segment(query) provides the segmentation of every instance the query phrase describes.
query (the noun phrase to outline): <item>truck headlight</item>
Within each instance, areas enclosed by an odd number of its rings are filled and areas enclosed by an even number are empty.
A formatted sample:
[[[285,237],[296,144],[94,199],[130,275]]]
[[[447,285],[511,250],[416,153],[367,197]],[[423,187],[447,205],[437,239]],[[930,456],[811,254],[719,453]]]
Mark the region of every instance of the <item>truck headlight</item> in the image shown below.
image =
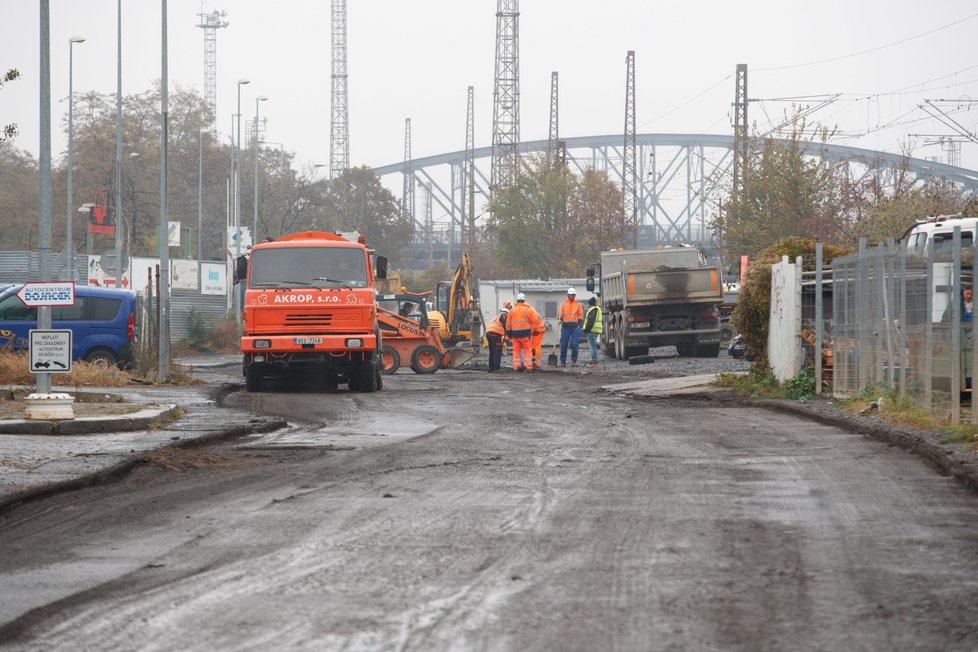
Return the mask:
[[[345,344],[348,348],[358,348],[363,346],[363,340],[359,338],[349,338],[351,339],[346,339]]]
[[[263,339],[253,340],[253,347],[256,349],[270,349],[271,345],[271,341]]]

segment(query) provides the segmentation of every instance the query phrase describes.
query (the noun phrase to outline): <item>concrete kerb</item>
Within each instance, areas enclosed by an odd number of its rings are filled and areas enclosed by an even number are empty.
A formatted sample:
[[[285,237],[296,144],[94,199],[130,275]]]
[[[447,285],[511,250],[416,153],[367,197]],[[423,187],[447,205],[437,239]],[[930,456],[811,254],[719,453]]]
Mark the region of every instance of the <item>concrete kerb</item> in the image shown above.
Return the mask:
[[[118,432],[147,429],[157,424],[163,424],[172,420],[181,414],[178,406],[173,403],[151,407],[147,406],[137,412],[120,415],[106,415],[79,417],[68,420],[22,419],[0,420],[0,434],[65,435],[75,435],[108,432]]]
[[[694,400],[708,399],[753,406],[803,417],[824,424],[860,434],[900,448],[923,458],[943,474],[953,478],[971,491],[978,492],[978,467],[967,460],[956,459],[951,448],[932,443],[919,433],[872,418],[851,416],[837,409],[827,411],[814,409],[809,403],[783,399],[764,399],[753,397],[742,397],[725,388],[708,385],[715,376],[692,376],[672,379],[657,379],[603,386],[600,390],[612,393],[618,393],[640,399],[675,398]]]
[[[271,432],[287,426],[287,422],[281,419],[265,420],[254,419],[250,423],[208,433],[199,437],[183,440],[140,453],[115,464],[86,475],[29,489],[0,498],[0,515],[14,506],[51,496],[63,492],[76,490],[109,482],[125,476],[138,466],[146,462],[150,453],[170,448],[184,449],[197,447],[251,434]]]

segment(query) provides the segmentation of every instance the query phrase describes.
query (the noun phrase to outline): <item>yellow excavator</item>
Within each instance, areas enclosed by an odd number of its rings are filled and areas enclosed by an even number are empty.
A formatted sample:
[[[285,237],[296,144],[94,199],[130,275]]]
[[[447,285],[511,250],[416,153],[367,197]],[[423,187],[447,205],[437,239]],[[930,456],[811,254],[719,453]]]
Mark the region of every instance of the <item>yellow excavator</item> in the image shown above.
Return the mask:
[[[462,253],[460,262],[450,281],[439,282],[436,289],[434,310],[427,312],[430,322],[446,345],[455,346],[461,343],[478,351],[482,341],[482,319],[478,294],[478,283],[473,274],[469,253]]]

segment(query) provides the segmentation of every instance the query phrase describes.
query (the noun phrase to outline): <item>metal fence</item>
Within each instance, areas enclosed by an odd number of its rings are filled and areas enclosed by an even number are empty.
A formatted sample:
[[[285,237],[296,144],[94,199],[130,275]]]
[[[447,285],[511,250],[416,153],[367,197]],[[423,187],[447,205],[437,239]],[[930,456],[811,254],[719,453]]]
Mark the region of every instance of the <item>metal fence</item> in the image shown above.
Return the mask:
[[[892,242],[869,249],[863,241],[857,254],[832,260],[830,331],[829,337],[833,396],[852,397],[868,392],[898,392],[949,424],[958,424],[965,419],[978,424],[978,414],[971,409],[971,380],[978,372],[978,343],[973,336],[972,322],[965,319],[962,289],[971,284],[974,273],[974,257],[970,249],[962,246],[959,228],[955,230],[953,240],[938,253],[930,246],[925,256],[908,254],[904,247]],[[825,296],[824,278],[821,287],[812,291]]]

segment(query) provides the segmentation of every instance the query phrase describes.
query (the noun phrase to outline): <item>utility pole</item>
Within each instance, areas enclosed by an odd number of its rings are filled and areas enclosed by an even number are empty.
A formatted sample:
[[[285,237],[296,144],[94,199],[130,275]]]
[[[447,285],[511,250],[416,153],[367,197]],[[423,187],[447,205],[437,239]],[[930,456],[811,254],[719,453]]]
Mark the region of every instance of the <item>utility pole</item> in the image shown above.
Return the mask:
[[[497,0],[496,25],[496,38],[492,153],[491,176],[491,191],[510,185],[515,179],[518,172],[520,131],[519,118],[519,15],[518,0]]]
[[[632,233],[632,242],[633,248],[638,249],[638,235],[639,229],[638,210],[636,192],[637,185],[636,178],[636,130],[635,81],[635,52],[631,50],[627,52],[626,61],[625,115],[624,128],[623,158],[622,175],[622,184],[624,215],[629,222]]]
[[[169,228],[168,205],[168,177],[167,173],[168,151],[168,47],[167,24],[167,0],[162,0],[161,67],[161,189],[159,254],[160,258],[159,321],[158,372],[157,376],[159,381],[167,380],[169,372],[170,322],[169,271],[169,251],[168,236]]]
[[[747,87],[747,64],[736,64],[736,71],[734,113],[734,146],[732,198],[736,199],[744,193],[744,183],[748,162],[748,110]]]
[[[471,253],[475,246],[474,182],[474,87],[469,86],[467,90],[467,103],[464,165],[462,203],[463,210],[462,219],[464,235],[463,241],[466,252]]]

